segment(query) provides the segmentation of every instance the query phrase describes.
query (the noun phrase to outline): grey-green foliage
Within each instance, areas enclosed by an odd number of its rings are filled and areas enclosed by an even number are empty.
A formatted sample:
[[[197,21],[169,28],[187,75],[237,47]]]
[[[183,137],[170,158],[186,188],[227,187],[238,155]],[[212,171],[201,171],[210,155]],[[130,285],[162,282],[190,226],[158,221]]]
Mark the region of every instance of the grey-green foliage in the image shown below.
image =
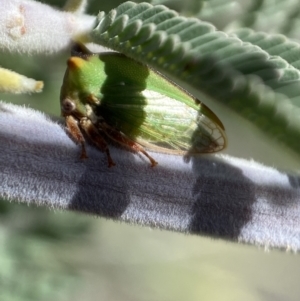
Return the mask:
[[[262,31],[270,33],[281,33],[291,38],[299,39],[299,22],[300,8],[298,0],[288,0],[284,1],[278,0],[255,0],[245,2],[250,2],[250,5],[243,10],[243,12],[238,19],[233,20],[229,26],[230,27],[240,28],[241,27],[248,27],[253,29],[257,31]],[[242,3],[244,0],[240,0],[236,2]]]
[[[184,1],[172,0],[151,0],[150,4],[162,4],[176,10],[181,14],[188,16],[195,16],[204,21],[208,21],[214,24],[218,29],[223,30],[230,28],[239,28],[246,27],[251,28],[257,31],[262,31],[272,33],[281,33],[292,38],[299,38],[299,26],[300,4],[298,0],[218,0],[206,0],[202,1],[196,0],[188,0]]]
[[[270,60],[282,61],[282,68],[280,68],[282,73],[278,80],[271,80],[265,83],[268,85],[276,92],[284,94],[292,101],[294,105],[299,106],[300,104],[300,90],[299,81],[300,53],[299,44],[288,39],[283,35],[276,34],[270,35],[265,33],[259,32],[244,28],[235,31],[234,34],[244,42],[248,42],[259,47],[270,55]]]
[[[71,252],[70,247],[77,248],[89,231],[90,225],[90,221],[85,217],[72,214],[60,213],[56,214],[44,208],[34,208],[23,205],[15,204],[11,204],[6,201],[0,200],[0,217],[1,221],[0,232],[0,300],[23,300],[38,301],[67,300],[67,298],[77,286],[80,279],[78,273],[76,263],[65,259],[62,255],[60,249],[66,249]]]
[[[297,67],[297,59],[291,50],[298,48],[298,44],[290,41],[283,36],[275,36],[264,34],[256,34],[248,30],[242,30],[230,33],[219,31],[211,24],[195,18],[182,17],[175,12],[162,5],[153,6],[147,3],[136,4],[132,2],[125,2],[107,14],[99,13],[98,24],[91,35],[93,41],[100,44],[124,53],[129,56],[164,72],[176,79],[186,82],[200,91],[209,95],[214,99],[250,121],[276,141],[284,144],[300,154],[300,125],[298,101],[299,71]],[[296,106],[289,101],[291,98]],[[251,41],[251,32],[254,37]]]
[[[184,1],[178,0],[153,0],[149,2],[153,5],[164,5],[184,15],[191,16],[195,15],[195,13],[200,12],[202,9],[206,0],[203,1],[199,0],[188,0]]]

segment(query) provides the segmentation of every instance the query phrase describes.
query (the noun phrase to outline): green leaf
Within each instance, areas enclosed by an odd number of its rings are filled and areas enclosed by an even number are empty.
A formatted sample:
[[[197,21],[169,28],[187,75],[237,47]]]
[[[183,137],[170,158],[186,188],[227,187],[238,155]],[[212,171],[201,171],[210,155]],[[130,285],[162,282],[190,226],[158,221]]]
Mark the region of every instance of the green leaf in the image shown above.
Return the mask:
[[[266,81],[266,84],[272,88],[275,92],[284,94],[292,101],[295,106],[300,106],[300,87],[299,83],[300,75],[300,61],[299,44],[288,39],[285,36],[277,34],[272,35],[260,32],[254,32],[253,30],[244,28],[234,32],[237,37],[244,41],[258,46],[270,55],[270,59],[277,66],[280,71],[280,77],[278,80]]]

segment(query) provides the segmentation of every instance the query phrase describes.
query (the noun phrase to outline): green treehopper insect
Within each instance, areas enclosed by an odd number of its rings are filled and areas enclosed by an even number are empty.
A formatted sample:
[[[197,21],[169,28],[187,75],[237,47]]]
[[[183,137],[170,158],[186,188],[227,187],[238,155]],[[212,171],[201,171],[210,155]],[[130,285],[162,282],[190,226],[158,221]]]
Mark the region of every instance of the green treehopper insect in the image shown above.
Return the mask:
[[[226,147],[226,139],[224,126],[217,116],[204,104],[154,70],[119,53],[112,52],[93,54],[82,45],[76,45],[73,50],[72,57],[68,60],[60,97],[62,114],[65,118],[68,131],[75,141],[81,144],[81,158],[87,158],[85,146],[85,137],[89,140],[101,151],[106,152],[109,166],[115,165],[110,155],[108,145],[112,143],[132,151],[141,153],[150,160],[151,166],[155,166],[157,162],[147,153],[146,149],[158,152],[193,155],[197,154],[218,152]]]

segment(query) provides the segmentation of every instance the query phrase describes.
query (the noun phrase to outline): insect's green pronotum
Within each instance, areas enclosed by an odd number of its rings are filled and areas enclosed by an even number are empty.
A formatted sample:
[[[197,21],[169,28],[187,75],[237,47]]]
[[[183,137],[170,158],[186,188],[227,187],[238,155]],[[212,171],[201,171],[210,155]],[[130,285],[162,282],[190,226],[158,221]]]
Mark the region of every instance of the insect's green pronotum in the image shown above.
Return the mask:
[[[112,52],[97,54],[93,54],[81,45],[77,45],[72,56],[68,61],[68,65],[61,90],[61,106],[62,114],[65,118],[67,127],[71,135],[82,147],[81,158],[87,158],[85,146],[85,136],[99,149],[106,152],[109,166],[115,165],[110,155],[108,144],[113,143],[135,152],[140,152],[150,160],[151,166],[158,164],[145,150],[177,154],[187,153],[191,155],[221,151],[226,145],[226,139],[224,127],[220,120],[211,110],[198,100],[157,72],[119,53]]]

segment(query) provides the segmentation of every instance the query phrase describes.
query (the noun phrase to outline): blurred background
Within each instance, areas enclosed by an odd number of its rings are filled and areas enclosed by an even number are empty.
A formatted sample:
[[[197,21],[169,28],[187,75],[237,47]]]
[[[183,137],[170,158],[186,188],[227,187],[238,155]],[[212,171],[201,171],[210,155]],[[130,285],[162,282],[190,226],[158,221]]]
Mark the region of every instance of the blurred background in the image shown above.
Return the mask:
[[[164,301],[215,300],[299,300],[300,292],[299,280],[300,276],[300,259],[299,255],[277,251],[268,251],[255,247],[206,238],[144,228],[68,212],[51,211],[47,209],[32,207],[0,200],[0,300],[76,300],[141,301],[160,300]],[[59,93],[69,52],[53,56],[26,57],[16,54],[0,53],[0,65],[25,75],[46,82],[43,94],[23,95],[12,95],[0,94],[1,100],[31,107],[44,112],[54,117],[59,117]],[[152,1],[167,4],[187,15],[207,4],[207,9],[201,13],[203,18],[213,22],[220,29],[229,26],[263,26],[263,22],[258,23],[254,16],[255,9],[265,1],[204,1],[204,4],[200,1]],[[96,15],[99,10],[107,11],[123,1],[90,1],[88,13]],[[294,34],[293,26],[287,26],[290,14],[282,12],[278,21],[277,32]],[[43,1],[59,7],[63,5],[62,1]],[[219,11],[210,9],[219,2]],[[249,11],[247,15],[240,13],[244,9]],[[295,25],[297,15],[294,10]],[[299,1],[286,1],[294,4]],[[225,12],[220,18],[220,11]]]

